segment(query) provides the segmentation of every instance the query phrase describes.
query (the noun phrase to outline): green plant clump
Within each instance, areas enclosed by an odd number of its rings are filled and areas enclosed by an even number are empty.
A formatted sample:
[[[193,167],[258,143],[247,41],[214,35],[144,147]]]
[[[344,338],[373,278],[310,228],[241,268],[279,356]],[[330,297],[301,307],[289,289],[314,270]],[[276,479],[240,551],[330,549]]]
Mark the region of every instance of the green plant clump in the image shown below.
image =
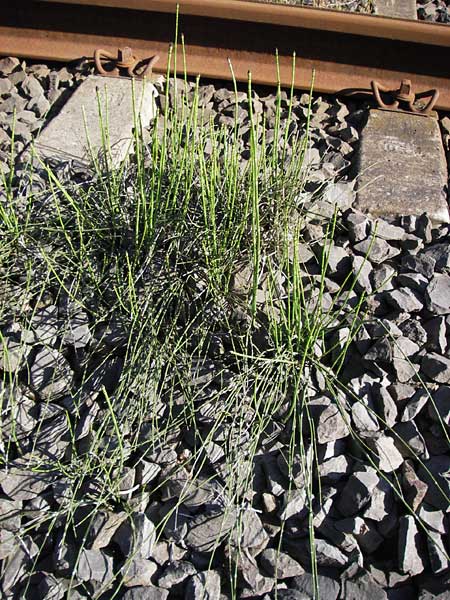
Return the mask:
[[[251,79],[248,84],[248,108],[252,125],[244,142],[240,133],[237,109],[234,126],[220,127],[205,118],[199,106],[199,81],[192,92],[186,81],[166,78],[165,108],[147,134],[137,120],[131,155],[118,168],[111,165],[106,133],[103,160],[92,155],[92,169],[77,182],[64,180],[63,172],[34,156],[27,173],[32,180],[33,164],[46,174],[45,189],[19,194],[12,180],[5,181],[1,207],[1,303],[2,341],[15,325],[18,338],[15,358],[47,348],[59,361],[44,389],[26,366],[16,370],[4,367],[2,384],[1,456],[4,473],[24,472],[52,487],[54,499],[31,512],[20,532],[22,543],[33,545],[24,597],[34,588],[32,575],[50,546],[65,581],[67,597],[79,590],[93,598],[118,597],[127,568],[145,543],[136,524],[151,522],[149,537],[176,549],[183,530],[203,512],[217,516],[216,534],[201,547],[208,564],[213,566],[221,555],[230,597],[236,597],[246,568],[253,568],[245,538],[246,524],[262,510],[263,499],[253,488],[263,458],[281,448],[288,485],[286,498],[302,493],[305,507],[303,530],[318,598],[315,532],[323,494],[317,468],[317,438],[311,400],[319,386],[351,431],[345,406],[349,395],[339,376],[347,349],[364,321],[365,294],[354,303],[355,277],[347,277],[328,303],[324,297],[330,245],[340,226],[337,209],[320,244],[314,275],[303,269],[299,254],[311,244],[304,239],[304,224],[314,218],[314,196],[306,191],[308,134],[290,134],[291,105],[278,87],[273,113],[273,137],[266,140],[265,126],[252,117],[253,103]],[[114,516],[136,530],[125,564],[115,558],[110,578],[101,585],[79,580],[80,565],[103,523]],[[35,349],[31,335],[35,315],[57,305],[61,328]],[[73,319],[86,319],[89,342],[79,349],[70,342]],[[285,510],[272,515],[276,545],[281,550],[289,513]],[[52,378],[59,381],[69,364],[73,377],[64,388],[51,388]],[[173,107],[169,107],[170,85],[182,88]],[[23,415],[31,407],[32,438]],[[367,459],[377,468],[371,450],[366,447]],[[12,360],[4,340],[4,361]],[[127,478],[131,470],[139,475],[130,484]],[[388,482],[402,495],[398,483]]]

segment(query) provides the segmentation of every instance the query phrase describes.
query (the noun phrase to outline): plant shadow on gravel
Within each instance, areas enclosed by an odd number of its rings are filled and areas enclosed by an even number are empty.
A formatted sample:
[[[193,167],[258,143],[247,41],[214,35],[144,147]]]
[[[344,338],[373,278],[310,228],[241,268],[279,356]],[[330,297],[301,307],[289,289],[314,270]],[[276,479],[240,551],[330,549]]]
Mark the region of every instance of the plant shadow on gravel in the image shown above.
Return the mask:
[[[242,132],[237,101],[229,110],[230,124],[221,126],[206,117],[198,85],[168,77],[163,110],[147,133],[136,118],[132,155],[117,168],[112,167],[107,146],[101,162],[94,157],[91,169],[68,167],[31,157],[30,168],[45,172],[46,189],[20,195],[7,180],[1,211],[1,391],[2,399],[1,441],[3,498],[1,544],[4,561],[2,587],[5,597],[44,598],[51,589],[57,598],[135,598],[153,585],[177,598],[189,578],[185,597],[221,597],[283,597],[283,582],[310,572],[310,597],[325,598],[318,579],[362,566],[359,546],[377,548],[382,540],[373,523],[379,519],[389,531],[388,496],[391,489],[405,505],[405,513],[428,532],[389,462],[397,458],[393,438],[362,437],[351,423],[355,404],[382,421],[384,416],[364,404],[347,386],[347,351],[352,342],[361,343],[369,296],[358,286],[366,257],[334,283],[329,281],[333,240],[344,230],[338,207],[334,208],[322,235],[315,240],[306,234],[322,191],[307,192],[308,122],[302,135],[290,133],[291,103],[279,87],[271,112],[258,116],[249,79],[247,100],[250,128]],[[341,476],[353,476],[349,461],[361,462],[363,493],[377,495],[386,512],[379,518],[376,507],[360,528]],[[331,531],[327,515],[336,496],[342,511],[341,529]],[[352,457],[343,456],[340,441],[352,438]],[[411,455],[424,464],[414,448],[407,448]],[[393,431],[385,414],[385,429]]]

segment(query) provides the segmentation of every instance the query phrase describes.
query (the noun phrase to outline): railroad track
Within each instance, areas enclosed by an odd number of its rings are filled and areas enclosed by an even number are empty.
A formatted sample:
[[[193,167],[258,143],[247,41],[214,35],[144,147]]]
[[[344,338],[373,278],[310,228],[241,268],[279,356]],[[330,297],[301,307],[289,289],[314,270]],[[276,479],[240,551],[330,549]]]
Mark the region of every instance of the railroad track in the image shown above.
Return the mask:
[[[96,56],[99,72],[120,47],[120,67],[133,71],[137,58],[161,56],[154,70],[164,72],[175,33],[174,0],[33,0],[1,9],[0,54],[12,55],[0,61],[0,452],[0,597],[5,598],[112,600],[230,598],[335,600],[339,598],[422,600],[443,598],[450,582],[450,443],[450,216],[448,208],[450,118],[431,107],[450,110],[449,26],[231,0],[181,0],[179,25],[186,41],[186,65],[177,51],[177,72],[230,80],[230,58],[237,79],[265,84],[292,84],[294,51],[297,88],[309,88],[315,70],[315,94],[235,90],[233,84],[181,82],[171,76],[166,86],[133,84],[128,78],[100,78],[82,61],[65,66],[67,60]],[[379,107],[370,102],[335,97],[336,93],[373,91]],[[415,93],[432,89],[428,105],[417,106]],[[136,127],[138,105],[143,129]]]
[[[276,51],[279,57],[279,78],[283,85],[291,84],[293,71],[297,88],[309,88],[314,70],[316,91],[329,93],[367,91],[371,80],[376,79],[394,90],[402,79],[411,79],[417,89],[440,89],[437,109],[450,110],[450,75],[448,65],[448,55],[450,44],[450,28],[445,25],[375,17],[366,15],[234,0],[179,0],[180,31],[185,36],[186,68],[188,74],[224,80],[231,79],[230,60],[237,80],[246,80],[250,69],[254,83],[273,84],[277,79]],[[158,54],[162,57],[154,71],[165,71],[170,43],[174,41],[176,2],[168,0],[30,0],[19,5],[12,3],[3,8],[0,29],[0,53],[42,60],[65,61],[92,55],[97,47],[114,52],[118,46],[130,46],[142,58]],[[179,59],[179,72],[185,67]],[[296,59],[294,68],[292,57],[295,52]]]

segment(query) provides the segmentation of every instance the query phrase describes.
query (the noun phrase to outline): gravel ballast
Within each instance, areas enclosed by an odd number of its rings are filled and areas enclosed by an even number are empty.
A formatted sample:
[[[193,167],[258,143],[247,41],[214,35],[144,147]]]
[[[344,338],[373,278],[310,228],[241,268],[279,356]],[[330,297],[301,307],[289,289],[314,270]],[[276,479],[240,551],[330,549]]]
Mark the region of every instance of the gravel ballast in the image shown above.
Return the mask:
[[[206,353],[185,367],[188,379],[167,390],[162,383],[138,433],[124,424],[119,434],[108,414],[121,401],[122,383],[136,329],[118,310],[97,321],[95,304],[79,305],[68,298],[71,283],[67,277],[57,294],[53,283],[45,294],[39,294],[39,282],[49,276],[47,259],[23,248],[34,261],[36,282],[24,290],[19,257],[13,274],[2,272],[1,311],[0,393],[2,397],[0,531],[1,588],[4,599],[86,598],[224,600],[232,597],[230,581],[234,581],[238,597],[262,600],[315,598],[315,586],[323,599],[445,599],[450,583],[450,447],[450,225],[432,223],[427,214],[375,220],[354,209],[353,160],[367,106],[304,94],[293,98],[291,134],[304,132],[311,101],[310,142],[306,154],[305,196],[298,200],[304,243],[296,255],[310,313],[340,309],[314,348],[303,388],[309,422],[296,423],[286,389],[253,451],[249,432],[256,422],[251,389],[232,410],[215,430],[214,424],[227,409],[224,398],[239,386],[238,357],[228,331],[217,326]],[[0,64],[1,167],[6,176],[12,166],[17,200],[29,189],[36,193],[35,213],[44,221],[51,194],[47,192],[48,176],[40,169],[28,178],[26,145],[86,73],[84,65],[58,69],[3,58]],[[238,118],[241,164],[249,160],[250,116],[264,124],[268,143],[274,134],[274,95],[253,92],[250,108],[246,94],[239,91],[237,116],[233,91],[210,84],[199,88],[205,122],[231,127]],[[244,267],[234,278],[235,307],[213,300],[206,306],[199,304],[203,282],[198,272],[191,273],[193,293],[186,313],[204,310],[212,322],[245,321],[238,303],[248,295],[253,273]],[[55,173],[68,185],[82,186],[92,182],[93,172],[70,161],[55,164]],[[122,461],[112,472],[95,470],[95,451],[113,457],[119,438]],[[168,102],[160,89],[160,129],[170,105],[177,103],[184,82],[170,82]],[[17,121],[16,162],[11,166],[8,156],[14,107]],[[153,431],[178,415],[180,419],[156,445]],[[258,311],[267,311],[267,285],[262,277],[257,297]],[[290,447],[291,430],[297,426],[303,450]],[[338,371],[340,385],[330,389],[325,376],[334,369]],[[268,335],[263,326],[253,342],[264,351]],[[187,402],[195,404],[192,420],[182,420]],[[310,548],[314,549],[319,572],[314,582]],[[280,277],[281,298],[288,296],[287,282]],[[289,97],[282,91],[281,106],[286,113]],[[118,484],[116,491],[106,490],[108,478]],[[226,488],[231,472],[236,484],[233,490]],[[244,463],[251,476],[238,477]],[[151,272],[152,284],[165,271]],[[312,541],[307,534],[312,526],[316,534]],[[292,214],[293,231],[299,218]],[[321,359],[326,369],[316,368]],[[49,247],[46,254],[61,250]]]

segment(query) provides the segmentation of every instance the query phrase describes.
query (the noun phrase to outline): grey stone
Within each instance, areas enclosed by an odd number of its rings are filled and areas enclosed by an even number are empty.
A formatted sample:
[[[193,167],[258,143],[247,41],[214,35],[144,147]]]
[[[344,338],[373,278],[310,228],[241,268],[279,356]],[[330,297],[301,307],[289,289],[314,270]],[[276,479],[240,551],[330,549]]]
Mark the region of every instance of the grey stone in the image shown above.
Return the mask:
[[[54,545],[52,555],[52,572],[58,575],[66,576],[68,575],[73,576],[76,562],[78,557],[78,552],[74,545],[68,542],[63,533],[55,533]]]
[[[69,155],[82,161],[89,161],[89,145],[95,155],[103,153],[102,144],[102,129],[100,120],[98,103],[101,103],[103,118],[108,104],[110,149],[112,163],[117,166],[126,156],[130,148],[134,123],[132,100],[132,82],[127,79],[106,79],[100,76],[91,75],[78,87],[55,118],[54,117],[37,138],[36,147],[42,156],[65,156]],[[148,82],[134,81],[135,93],[136,111],[144,129],[154,117],[156,88]],[[83,122],[90,137],[88,142]]]
[[[433,237],[432,235],[433,223],[429,217],[427,213],[424,213],[417,219],[416,224],[415,233],[419,236],[428,244],[432,241]]]
[[[315,529],[319,531],[326,521],[333,506],[334,501],[334,497],[337,493],[337,489],[333,487],[322,487],[321,491],[321,495],[313,499],[312,514],[313,512],[312,524]]]
[[[20,142],[26,145],[30,142],[32,137],[30,129],[26,124],[19,121],[17,121],[14,128],[14,139],[16,143]],[[12,137],[12,128],[9,132]]]
[[[365,439],[365,442],[374,453],[373,459],[381,471],[389,473],[394,471],[403,463],[403,457],[401,452],[397,449],[393,439],[390,437],[383,434],[379,434],[374,437],[370,436]]]
[[[449,568],[450,564],[445,547],[442,536],[438,533],[434,531],[428,531],[426,538],[431,567],[433,573],[440,573],[447,570]]]
[[[439,383],[450,383],[450,359],[447,358],[436,353],[428,353],[422,358],[421,369],[430,379]]]
[[[407,114],[401,114],[372,109],[361,136],[358,164],[359,175],[356,206],[360,210],[376,216],[383,215],[394,216],[412,214],[421,215],[425,206],[430,217],[436,221],[450,222],[445,191],[447,180],[447,169],[441,135],[438,122]]]
[[[51,485],[57,479],[56,474],[50,471],[46,472],[41,469],[31,470],[28,466],[27,462],[21,459],[17,459],[9,465],[8,469],[3,469],[0,473],[0,484],[5,494],[15,500],[29,500],[39,495]]]
[[[429,413],[431,418],[437,423],[444,423],[448,427],[450,427],[450,386],[440,386],[437,391],[432,394],[433,402],[430,402],[429,407]]]
[[[39,80],[44,80],[50,75],[51,71],[49,67],[47,65],[43,64],[35,64],[37,65],[32,65],[28,66],[27,71],[28,73],[32,73]]]
[[[39,596],[46,599],[44,600],[62,600],[62,599],[66,593],[66,587],[63,581],[59,580],[53,575],[49,573],[42,573],[43,577],[41,579],[37,588]]]
[[[346,442],[343,438],[329,443],[317,446],[317,460],[319,464],[327,460],[341,455],[345,453],[346,447]]]
[[[375,469],[369,466],[365,466],[354,472],[349,479],[342,491],[337,501],[337,507],[340,513],[345,516],[352,516],[358,512],[363,507],[370,502],[371,496],[380,479]]]
[[[426,289],[425,296],[426,306],[433,314],[442,315],[450,314],[450,276],[446,274],[436,273],[434,275]]]
[[[26,79],[27,75],[26,71],[22,68],[17,70],[13,73],[8,78],[13,84],[16,87],[20,86],[21,83]]]
[[[416,312],[420,312],[424,305],[414,292],[408,288],[400,288],[395,290],[391,290],[384,293],[384,297],[387,302],[397,310],[401,312],[411,313]]]
[[[340,586],[338,582],[330,577],[320,574],[317,577],[317,584],[319,591],[320,597],[327,600],[337,600],[340,590]],[[304,593],[308,599],[308,600],[314,596],[315,592],[315,587],[313,575],[310,573],[305,573],[301,575],[294,577],[290,585],[292,589]]]
[[[408,318],[400,324],[400,328],[402,332],[404,337],[416,344],[419,347],[423,347],[427,340],[427,334],[425,330],[422,326],[420,320],[416,318]]]
[[[433,593],[432,591],[423,589],[425,590],[420,590],[418,598],[418,600],[450,600],[450,593],[445,591],[441,593],[437,592],[438,593]]]
[[[25,109],[26,104],[27,106],[27,101],[20,96],[15,92],[13,91],[7,99],[0,102],[0,113],[4,113],[11,114],[15,112],[18,113]]]
[[[26,96],[31,97],[38,97],[44,94],[44,90],[38,80],[32,75],[27,75],[23,81],[21,85],[22,90]]]
[[[240,598],[251,598],[268,593],[273,589],[275,583],[274,579],[262,575],[258,566],[255,560],[250,554],[243,552],[232,546],[226,546],[226,558],[230,563],[232,567],[237,573],[239,583],[243,588],[240,594]]]
[[[156,573],[158,566],[152,561],[147,559],[137,558],[132,558],[131,560],[127,560],[121,569],[121,580],[126,587],[145,586],[150,586],[152,583],[152,576]]]
[[[274,600],[310,600],[311,596],[309,596],[305,593],[297,590],[285,589],[277,589],[276,593],[272,594],[271,598]]]
[[[386,337],[382,337],[376,341],[364,355],[364,359],[367,361],[376,363],[382,361],[380,362],[390,363],[392,360],[393,351],[392,353],[392,343],[390,339]]]
[[[414,517],[410,515],[405,515],[400,518],[399,523],[398,551],[399,563],[399,568],[401,572],[414,576],[420,574],[425,568],[425,562],[423,556],[423,550],[419,532]]]
[[[17,537],[16,533],[2,528],[0,531],[0,560],[3,560],[10,556],[16,550],[18,543]],[[20,525],[20,520],[19,522],[19,526],[16,528],[19,529]]]
[[[427,247],[422,253],[425,256],[435,261],[435,271],[447,271],[450,267],[450,250],[449,246],[447,242],[443,242],[441,243],[436,243]]]
[[[4,338],[2,335],[0,346],[0,369],[9,373],[15,373],[23,367],[29,354],[30,350],[29,346],[21,342],[15,341],[13,338],[5,336]]]
[[[51,507],[49,493],[44,496],[39,496],[28,501],[24,509],[24,514],[28,518],[40,517],[46,512],[50,511]]]
[[[329,398],[323,396],[318,398],[314,398],[308,402],[309,413],[315,424],[315,429],[318,443],[323,444],[349,436],[349,430],[346,422],[340,410],[344,411],[343,407],[340,408],[331,402]]]
[[[270,539],[264,528],[260,518],[254,510],[250,509],[246,509],[239,514],[238,520],[228,539],[231,544],[249,552],[253,556],[259,554],[266,546]]]
[[[306,490],[303,488],[298,490],[293,490],[285,492],[284,503],[279,515],[281,520],[284,521],[294,516],[301,519],[308,511]]]
[[[212,570],[207,570],[195,574],[190,577],[186,585],[185,600],[215,600],[220,598],[221,590],[221,581],[219,572]]]
[[[377,406],[377,413],[387,427],[393,427],[396,422],[398,414],[397,406],[388,390],[385,386],[379,384],[374,387],[374,395]]]
[[[72,371],[69,364],[61,353],[51,348],[44,347],[37,353],[30,371],[31,385],[43,400],[52,400],[61,396],[69,392],[72,382]]]
[[[324,567],[337,567],[337,568],[345,566],[349,560],[348,556],[331,544],[324,540],[316,537],[314,540],[315,551],[315,555],[318,565]]]
[[[425,330],[427,334],[427,341],[426,345],[427,349],[434,351],[440,354],[445,354],[447,349],[446,328],[445,316],[440,316],[429,320],[423,324]]]
[[[119,512],[117,513],[110,513],[106,515],[102,513],[102,517],[96,530],[91,543],[91,549],[98,550],[108,546],[116,531],[125,520],[127,517],[127,512]]]
[[[450,457],[445,455],[440,455],[432,457],[419,467],[418,472],[418,477],[428,485],[428,489],[425,498],[426,502],[439,510],[448,511],[450,494]]]
[[[161,471],[161,466],[155,463],[145,460],[141,460],[137,467],[137,473],[136,478],[138,482],[142,485],[147,485],[153,481],[158,476]]]
[[[403,240],[408,236],[404,228],[389,223],[383,219],[377,219],[370,223],[370,233],[381,239],[388,241],[399,241]]]
[[[120,357],[112,357],[112,358],[104,360],[97,366],[91,370],[88,377],[83,383],[82,387],[78,391],[80,398],[84,400],[89,397],[91,402],[105,386],[106,391],[110,393],[115,389],[120,379],[123,366],[123,359]]]
[[[346,221],[347,221],[348,233],[349,238],[352,243],[356,243],[361,241],[367,238],[368,233],[369,229],[369,219],[363,213],[351,211],[347,216]]]
[[[24,110],[17,115],[17,119],[19,120],[29,127],[34,130],[36,128],[35,127],[39,126],[39,122],[36,116],[32,111]]]
[[[415,458],[418,456],[423,459],[428,459],[428,451],[425,441],[418,428],[414,420],[409,420],[409,421],[396,424],[392,431],[393,431],[392,436],[396,447],[403,457],[408,458]]]
[[[135,480],[136,472],[134,468],[128,467],[123,467],[122,471],[114,474],[115,478],[118,482],[118,491],[120,495],[126,498],[131,498],[132,492],[134,489]]]
[[[334,522],[334,526],[343,533],[353,535],[364,552],[370,554],[374,552],[383,542],[383,537],[379,535],[374,525],[368,521],[360,517],[353,517]]]
[[[70,319],[67,330],[64,334],[63,341],[64,344],[71,345],[78,349],[85,348],[89,343],[92,337],[87,316],[85,313],[78,313]]]
[[[445,513],[440,510],[434,510],[432,507],[425,503],[420,506],[418,513],[419,518],[427,525],[427,530],[431,529],[437,533],[446,534],[445,517]]]
[[[8,437],[17,441],[21,440],[25,446],[30,440],[29,435],[38,422],[36,414],[36,405],[33,399],[23,394],[18,390],[12,390],[9,394],[5,394],[4,401],[5,412],[2,424],[2,431],[4,438]]]
[[[113,570],[113,558],[101,551],[97,550],[90,550],[85,548],[81,550],[76,568],[76,577],[82,581],[96,581],[105,584],[111,581],[114,575]]]
[[[388,600],[388,596],[385,590],[373,580],[367,572],[358,572],[354,577],[343,579],[342,586],[342,593],[341,597],[347,600]]]
[[[276,497],[272,494],[265,492],[263,492],[262,496],[261,496],[265,513],[270,514],[275,513],[278,507],[278,505],[276,499]]]
[[[415,377],[419,369],[411,360],[411,357],[419,351],[419,346],[412,341],[405,337],[396,338],[393,348],[393,356],[392,365],[397,378],[399,382],[404,383]]]
[[[410,421],[416,417],[427,403],[429,399],[429,395],[426,390],[422,389],[418,389],[413,396],[407,403],[404,409],[400,421],[405,422]]]
[[[352,464],[352,460],[348,457],[344,455],[333,457],[323,462],[319,466],[319,473],[321,480],[331,482],[340,480],[351,472]]]
[[[1,59],[0,60],[0,73],[4,76],[8,75],[15,71],[20,65],[19,59],[15,57],[6,57]]]
[[[410,254],[405,256],[402,260],[402,268],[408,272],[415,272],[429,279],[434,276],[434,271],[436,263],[435,259],[431,256],[423,254],[416,256]]]
[[[130,518],[123,522],[114,534],[113,538],[120,547],[125,558],[141,558],[146,559],[150,557],[156,540],[156,531],[155,526],[151,520],[147,517],[145,513],[139,512],[132,514]]]
[[[11,138],[10,136],[5,129],[0,129],[0,147],[10,147],[11,142]],[[6,153],[4,156],[5,160],[6,158]],[[7,168],[7,166],[5,163],[5,168]]]
[[[392,258],[400,253],[400,250],[391,246],[386,240],[375,237],[370,237],[354,245],[353,250],[357,253],[367,257],[371,263],[380,264]]]
[[[38,547],[34,542],[30,536],[27,535],[22,538],[21,543],[17,545],[15,552],[8,557],[2,567],[2,578],[1,587],[3,594],[7,597],[7,593],[19,582],[27,577],[29,568],[33,561],[32,560],[38,552]]]
[[[288,555],[282,552],[279,552],[274,549],[265,549],[260,556],[260,562],[262,567],[269,576],[278,579],[282,579],[289,578],[301,575],[304,573],[303,567],[295,560]]]
[[[190,577],[186,585],[185,600],[215,600],[216,598],[220,598],[220,575],[217,571],[210,570],[206,571],[202,571]]]
[[[125,593],[121,596],[121,600],[167,600],[169,596],[169,591],[152,585],[147,587],[141,586],[131,588],[125,591]]]
[[[152,554],[152,559],[160,566],[162,566],[169,562],[169,560],[180,560],[184,558],[187,553],[187,550],[176,545],[171,542],[164,541],[160,541],[155,544]]]
[[[198,552],[212,552],[222,541],[224,537],[228,535],[230,531],[237,519],[236,510],[232,509],[225,512],[219,511],[203,512],[198,515],[189,523],[189,528],[185,540],[187,546]]]
[[[364,518],[369,519],[372,521],[381,522],[392,514],[394,503],[394,498],[391,485],[382,478],[379,483],[373,490],[369,504],[363,513]]]
[[[387,387],[395,402],[400,406],[405,406],[407,401],[414,395],[416,389],[413,385],[405,383],[397,382]]]
[[[356,196],[352,184],[345,182],[334,182],[327,185],[323,198],[326,201],[344,211],[351,208]]]
[[[374,432],[379,430],[379,426],[377,418],[375,414],[371,411],[369,411],[365,404],[360,400],[353,405],[351,410],[352,414],[352,419],[355,427],[357,431],[361,432],[365,432],[369,431]]]
[[[374,291],[385,291],[393,289],[393,279],[397,273],[395,268],[387,264],[382,264],[373,270],[372,275],[372,283]]]
[[[405,287],[410,288],[418,292],[421,296],[430,282],[425,276],[420,273],[413,273],[407,272],[405,273],[400,273],[397,277],[397,281],[400,287]]]
[[[361,256],[352,256],[352,273],[355,280],[355,289],[360,292],[364,292],[369,295],[372,292],[371,275],[373,269],[369,261]]]
[[[310,246],[307,244],[299,243],[296,244],[295,251],[295,256],[299,263],[306,263],[314,257],[314,253],[312,252]],[[294,246],[292,243],[292,248],[290,251],[290,258],[294,258]],[[239,284],[238,278],[235,283]],[[239,294],[239,287],[237,291]]]
[[[26,458],[33,458],[37,460],[49,460],[62,459],[65,453],[65,451],[71,440],[70,433],[68,430],[67,417],[64,413],[60,413],[51,420],[41,425],[37,432],[32,439],[28,439],[28,443],[24,444],[24,450],[27,451]]]
[[[42,118],[47,114],[50,109],[50,103],[48,99],[43,95],[41,95],[36,97],[32,97],[26,106],[27,110],[33,111],[38,118]]]
[[[337,275],[343,277],[347,275],[351,263],[349,254],[347,250],[341,246],[331,243],[327,251],[327,255],[328,261],[327,265],[328,269],[333,276]]]

